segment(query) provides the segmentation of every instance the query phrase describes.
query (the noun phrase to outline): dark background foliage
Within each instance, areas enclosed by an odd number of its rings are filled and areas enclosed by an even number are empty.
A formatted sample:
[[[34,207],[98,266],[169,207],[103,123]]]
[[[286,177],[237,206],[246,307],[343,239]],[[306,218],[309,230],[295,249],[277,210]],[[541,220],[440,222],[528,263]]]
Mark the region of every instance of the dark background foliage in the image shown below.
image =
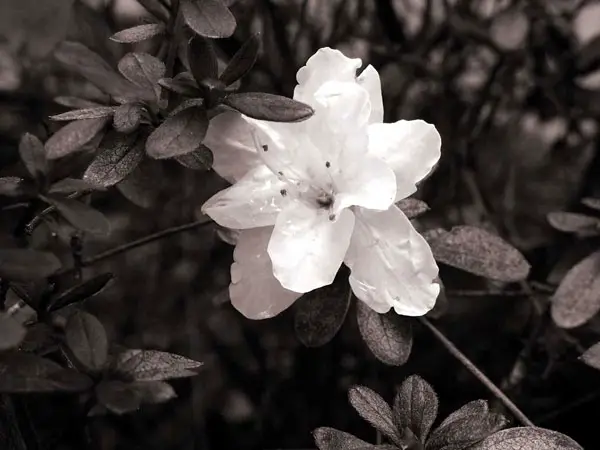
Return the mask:
[[[568,269],[598,247],[594,212],[580,200],[600,195],[600,150],[597,131],[600,112],[600,1],[439,0],[239,0],[230,7],[239,25],[232,37],[214,41],[219,61],[227,61],[252,34],[260,32],[261,50],[256,66],[243,80],[243,89],[292,96],[296,70],[320,47],[331,46],[373,65],[381,74],[386,121],[421,118],[435,124],[442,136],[442,159],[437,170],[417,194],[431,206],[421,220],[422,226],[448,228],[460,224],[476,225],[499,234],[524,254],[533,268],[526,282],[502,285],[444,265],[440,266],[448,303],[437,325],[538,425],[565,433],[587,448],[595,448],[599,442],[594,425],[600,406],[600,373],[579,361],[579,356],[600,338],[600,323],[593,310],[578,327],[564,326],[559,312],[550,311],[549,300]],[[391,401],[394,387],[415,372],[437,389],[442,417],[468,401],[491,396],[421,325],[415,322],[412,354],[403,367],[388,367],[375,358],[360,337],[353,306],[337,337],[320,348],[305,348],[294,334],[294,309],[268,321],[248,321],[229,305],[227,290],[233,248],[222,240],[215,225],[170,236],[85,269],[86,278],[109,271],[116,276],[108,288],[85,304],[105,325],[110,339],[132,348],[155,348],[174,352],[205,362],[200,376],[173,382],[178,398],[167,404],[145,406],[136,414],[96,417],[88,430],[99,449],[291,449],[314,448],[311,430],[321,426],[337,427],[374,443],[376,433],[360,420],[348,403],[347,390],[356,383],[369,386]],[[94,95],[93,87],[76,78],[51,56],[55,45],[66,38],[80,41],[113,63],[134,47],[107,40],[116,31],[150,21],[151,15],[135,1],[0,0],[0,176],[12,175],[19,163],[18,144],[25,131],[44,137],[58,127],[47,116],[64,112],[53,97]],[[156,200],[150,208],[139,208],[115,189],[94,195],[94,206],[110,218],[110,238],[85,237],[84,254],[92,254],[165,228],[195,220],[204,201],[226,183],[214,173],[190,171],[173,161],[165,161],[154,179],[139,188]],[[40,448],[80,449],[82,422],[67,400],[33,395],[20,399],[16,409],[30,417],[27,431]],[[59,223],[55,236],[41,226],[31,239],[50,240],[50,250],[69,255]],[[5,209],[0,213],[1,239],[10,234],[19,210]],[[589,216],[583,226],[571,216],[549,214],[567,210]],[[135,46],[145,52],[159,47],[162,36]]]

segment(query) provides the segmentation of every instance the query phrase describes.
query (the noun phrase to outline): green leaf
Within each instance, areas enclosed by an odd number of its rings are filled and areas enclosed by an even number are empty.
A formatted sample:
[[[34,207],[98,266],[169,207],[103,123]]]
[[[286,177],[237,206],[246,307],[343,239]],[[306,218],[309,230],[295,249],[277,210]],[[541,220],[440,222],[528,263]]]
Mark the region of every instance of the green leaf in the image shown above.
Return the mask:
[[[204,171],[211,170],[214,160],[212,151],[207,147],[201,144],[199,148],[190,153],[183,155],[177,156],[175,159],[183,166],[193,170]]]
[[[125,29],[114,34],[109,38],[112,40],[119,43],[135,43],[150,39],[165,32],[165,26],[162,24],[151,23],[153,24],[144,24]]]
[[[163,62],[157,58],[147,53],[128,53],[118,62],[118,69],[124,77],[137,86],[155,94],[156,98],[160,99],[160,87],[157,82],[165,75],[166,68]]]
[[[18,347],[25,337],[27,331],[25,327],[14,318],[14,317],[4,313],[0,313],[0,351],[3,351]]]
[[[573,233],[581,237],[588,237],[600,235],[600,219],[582,214],[565,212],[550,212],[547,217],[550,224],[555,229],[568,233]]]
[[[83,146],[91,141],[105,126],[109,120],[108,116],[100,118],[79,120],[70,123],[60,129],[46,141],[45,147],[46,157],[49,159],[57,159],[65,156],[82,149]]]
[[[12,281],[24,281],[41,280],[53,274],[61,268],[61,264],[57,257],[51,253],[38,251],[30,249],[2,249],[0,252],[0,278]]]
[[[87,119],[92,119],[112,116],[116,107],[98,106],[95,107],[80,109],[66,112],[61,114],[50,116],[50,119],[57,121],[67,121]]]
[[[538,427],[517,427],[500,431],[490,436],[480,443],[470,448],[473,450],[570,450],[584,450],[579,444],[569,437],[558,432]]]
[[[405,380],[400,387],[395,398],[393,410],[395,425],[400,430],[407,428],[423,443],[424,443],[437,416],[438,408],[438,399],[436,393],[428,383],[418,376],[412,375]]]
[[[94,316],[85,312],[77,311],[70,316],[66,324],[65,335],[66,341],[69,348],[80,363],[89,370],[98,371],[102,369],[107,361],[108,351],[108,342],[105,329],[101,322]]]
[[[160,381],[169,379],[196,376],[203,363],[186,358],[176,354],[161,351],[149,350],[129,349],[118,355],[115,362],[115,368],[116,372],[123,376],[127,377],[133,381]]]
[[[305,120],[312,116],[314,113],[313,107],[286,97],[272,94],[251,92],[249,93],[239,93],[231,94],[224,99],[223,103],[240,112],[250,117],[257,119],[278,122],[297,122]]]
[[[161,185],[157,185],[157,180],[163,180],[165,177],[164,170],[160,161],[147,158],[126,178],[116,185],[117,189],[130,201],[136,205],[145,208],[149,208],[154,205],[159,199]]]
[[[204,37],[211,38],[223,38],[230,37],[236,29],[236,21],[234,17],[222,0],[181,0],[181,10],[186,23],[196,33]]]
[[[424,202],[420,200],[413,198],[407,198],[402,200],[396,204],[409,219],[417,217],[429,210],[428,205]]]
[[[218,76],[218,72],[217,57],[212,43],[207,39],[201,36],[197,36],[191,39],[189,46],[188,56],[190,68],[192,74],[199,85],[204,79],[216,79]]]
[[[412,347],[412,327],[410,319],[399,316],[392,312],[385,314],[379,314],[361,301],[357,301],[357,319],[361,336],[371,351],[378,359],[386,364],[398,366],[403,365],[408,359],[410,355]]]
[[[369,447],[370,444],[350,434],[333,428],[321,427],[314,430],[313,435],[316,445],[319,450],[357,450]]]
[[[29,133],[25,133],[20,140],[19,149],[20,157],[28,171],[34,179],[39,179],[44,177],[48,171],[48,165],[43,144],[37,137]]]
[[[143,106],[137,103],[125,103],[117,108],[113,116],[113,125],[116,130],[121,133],[131,133],[139,127],[144,110]]]
[[[52,184],[49,190],[49,193],[54,194],[68,194],[83,191],[93,190],[97,188],[84,180],[70,178],[66,178],[55,182],[57,183]]]
[[[503,282],[515,282],[523,280],[528,276],[530,265],[524,257],[518,250],[498,236],[476,227],[468,226],[456,226],[449,231],[426,237],[431,247],[434,256],[437,261],[466,271],[476,275]]]
[[[16,177],[2,177],[0,180],[0,196],[15,197],[19,197],[27,194],[26,183],[22,178]]]
[[[259,35],[255,34],[250,37],[234,55],[229,63],[219,78],[227,87],[247,74],[254,65],[257,59],[260,46]]]
[[[153,131],[146,141],[146,150],[149,156],[153,158],[160,159],[169,158],[186,154],[196,150],[202,142],[206,134],[208,126],[208,118],[205,110],[198,108],[188,108],[171,117],[167,118],[158,128]]]
[[[74,286],[58,295],[50,301],[47,309],[49,312],[53,312],[75,303],[81,302],[97,294],[102,291],[113,277],[112,273],[103,273]]]
[[[35,355],[20,352],[0,354],[0,392],[9,393],[52,392],[80,392],[89,389],[93,383],[89,377],[74,370],[64,368],[52,361]]]
[[[588,256],[571,268],[567,273],[552,297],[551,310],[551,315],[555,323],[562,328],[573,328],[583,325],[600,311],[600,250]]]
[[[49,203],[55,206],[60,214],[72,225],[76,228],[94,235],[105,236],[110,233],[110,224],[103,214],[89,206],[77,200],[65,198],[60,199],[55,197],[45,199]]]
[[[394,424],[392,410],[385,400],[374,391],[364,386],[354,386],[349,391],[349,400],[351,404],[361,417],[382,433],[388,437],[394,442],[398,444],[402,442],[402,437],[399,431]]]
[[[350,305],[351,294],[347,282],[347,277],[342,280],[338,277],[332,284],[305,294],[294,303],[294,326],[296,335],[303,344],[308,347],[318,347],[326,344],[335,336],[343,324]]]
[[[111,131],[105,136],[100,145],[99,153],[87,168],[84,174],[83,179],[95,186],[102,187],[107,187],[115,185],[124,179],[137,168],[144,158],[145,141],[138,133],[125,135],[114,131]]]

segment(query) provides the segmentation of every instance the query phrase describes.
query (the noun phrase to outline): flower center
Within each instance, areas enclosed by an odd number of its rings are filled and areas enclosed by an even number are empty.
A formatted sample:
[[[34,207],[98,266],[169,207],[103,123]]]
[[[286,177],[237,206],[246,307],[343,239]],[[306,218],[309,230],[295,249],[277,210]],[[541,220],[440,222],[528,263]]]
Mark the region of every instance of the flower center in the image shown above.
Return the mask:
[[[321,192],[321,193],[317,195],[316,200],[317,204],[320,208],[327,209],[332,206],[334,202],[334,198],[332,194],[330,193],[325,192]]]

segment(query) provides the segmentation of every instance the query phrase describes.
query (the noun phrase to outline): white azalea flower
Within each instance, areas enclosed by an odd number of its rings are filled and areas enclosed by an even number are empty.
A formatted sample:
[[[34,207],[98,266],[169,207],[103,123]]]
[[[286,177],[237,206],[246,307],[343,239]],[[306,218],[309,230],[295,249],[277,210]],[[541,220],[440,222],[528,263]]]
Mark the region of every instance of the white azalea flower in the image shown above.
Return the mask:
[[[343,262],[351,269],[350,284],[356,296],[381,314],[393,307],[398,314],[413,316],[423,315],[433,307],[439,292],[439,285],[434,282],[438,269],[429,247],[395,203],[415,193],[417,183],[428,175],[440,157],[441,139],[435,127],[420,120],[383,124],[383,107],[379,74],[370,64],[357,78],[356,73],[362,60],[347,58],[337,50],[322,48],[298,72],[294,98],[312,106],[316,112],[310,119],[297,123],[279,123],[255,120],[233,112],[222,113],[211,121],[205,143],[214,150],[214,169],[235,185],[215,195],[203,205],[202,211],[222,226],[241,230],[232,267],[231,301],[248,318],[258,319],[272,317],[287,308],[302,294],[332,283]]]

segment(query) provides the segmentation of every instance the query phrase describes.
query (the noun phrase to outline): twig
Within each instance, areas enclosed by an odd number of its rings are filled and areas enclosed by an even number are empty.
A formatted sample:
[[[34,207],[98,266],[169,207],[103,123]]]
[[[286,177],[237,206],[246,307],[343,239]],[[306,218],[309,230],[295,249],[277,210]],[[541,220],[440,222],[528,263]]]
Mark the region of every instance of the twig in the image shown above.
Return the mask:
[[[427,328],[431,331],[435,338],[439,340],[442,345],[457,359],[491,392],[495,395],[518,420],[525,426],[535,426],[531,420],[478,368],[475,364],[471,361],[434,325],[430,321],[424,317],[419,317],[419,321]]]

